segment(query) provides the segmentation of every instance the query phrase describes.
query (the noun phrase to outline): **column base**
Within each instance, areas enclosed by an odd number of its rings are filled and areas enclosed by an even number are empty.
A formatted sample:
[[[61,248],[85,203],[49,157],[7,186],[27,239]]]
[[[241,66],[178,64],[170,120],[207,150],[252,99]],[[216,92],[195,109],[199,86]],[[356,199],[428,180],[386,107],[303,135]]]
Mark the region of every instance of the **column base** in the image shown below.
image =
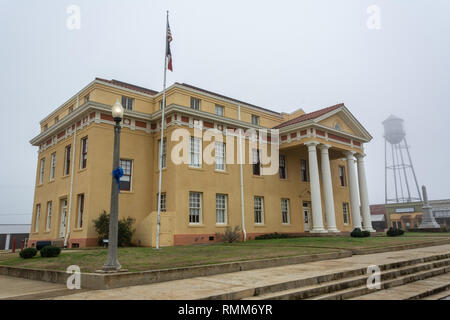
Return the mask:
[[[314,229],[310,230],[310,233],[327,233],[328,231],[322,228],[318,228],[316,229],[312,228]]]
[[[333,233],[338,233],[342,232],[335,227],[330,227],[332,228],[328,228],[328,232]]]
[[[364,231],[368,231],[372,233],[374,233],[377,231],[375,230],[371,227],[363,227],[362,230]]]

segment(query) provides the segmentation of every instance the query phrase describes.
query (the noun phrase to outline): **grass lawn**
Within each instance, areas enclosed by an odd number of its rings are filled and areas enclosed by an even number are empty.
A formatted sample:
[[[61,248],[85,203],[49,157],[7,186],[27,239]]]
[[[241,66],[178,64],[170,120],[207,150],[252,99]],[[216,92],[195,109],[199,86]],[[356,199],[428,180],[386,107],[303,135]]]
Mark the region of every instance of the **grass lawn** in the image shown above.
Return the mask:
[[[388,237],[384,236],[365,238],[337,237],[310,237],[262,240],[254,240],[242,243],[187,246],[167,247],[157,250],[150,248],[135,247],[131,248],[119,248],[118,255],[119,261],[124,269],[131,271],[139,271],[219,263],[235,261],[315,254],[334,252],[340,249],[351,249],[372,248],[436,240],[437,233],[426,234],[422,233],[406,233],[402,237]],[[101,248],[83,249],[64,250],[58,258],[42,258],[38,255],[31,259],[22,259],[17,254],[0,254],[0,265],[4,265],[44,269],[64,270],[71,265],[79,265],[82,272],[92,272],[101,268],[107,257],[107,249]],[[439,234],[439,238],[445,237],[445,234]],[[450,239],[450,233],[446,235]]]

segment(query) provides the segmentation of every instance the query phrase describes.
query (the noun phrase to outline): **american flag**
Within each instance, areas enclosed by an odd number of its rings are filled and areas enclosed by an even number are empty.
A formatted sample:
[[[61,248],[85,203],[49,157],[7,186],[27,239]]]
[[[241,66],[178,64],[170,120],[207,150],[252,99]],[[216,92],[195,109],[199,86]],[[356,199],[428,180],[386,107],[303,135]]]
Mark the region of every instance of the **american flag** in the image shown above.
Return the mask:
[[[167,69],[173,72],[172,62],[172,58],[170,46],[171,41],[173,40],[169,24],[167,21],[167,31],[166,52],[168,64],[167,65]]]

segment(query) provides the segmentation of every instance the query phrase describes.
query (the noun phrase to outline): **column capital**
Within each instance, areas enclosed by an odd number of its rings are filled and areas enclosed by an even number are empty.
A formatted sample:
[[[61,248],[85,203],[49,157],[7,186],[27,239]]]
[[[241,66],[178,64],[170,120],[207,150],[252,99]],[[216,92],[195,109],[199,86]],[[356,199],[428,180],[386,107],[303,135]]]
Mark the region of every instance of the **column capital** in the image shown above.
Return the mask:
[[[327,144],[321,144],[317,147],[320,149],[323,150],[327,150],[332,147],[330,146],[332,145]]]
[[[304,145],[306,145],[308,147],[312,147],[312,146],[316,147],[321,143],[314,141],[308,141],[310,142],[305,142]]]
[[[359,160],[363,160],[365,158],[366,154],[362,153],[355,153],[355,157]]]
[[[353,160],[355,153],[354,151],[345,151],[344,154],[348,160]]]

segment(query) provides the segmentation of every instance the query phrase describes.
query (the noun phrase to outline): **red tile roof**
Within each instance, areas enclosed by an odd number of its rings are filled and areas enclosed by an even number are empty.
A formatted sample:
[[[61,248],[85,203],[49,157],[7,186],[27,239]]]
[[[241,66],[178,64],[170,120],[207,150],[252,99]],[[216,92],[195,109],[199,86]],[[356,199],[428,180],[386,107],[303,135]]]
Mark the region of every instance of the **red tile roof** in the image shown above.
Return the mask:
[[[276,129],[280,128],[294,124],[313,119],[317,118],[321,116],[334,110],[344,106],[344,104],[343,103],[325,108],[309,113],[304,114],[297,117],[288,121],[282,123],[274,127],[274,129]]]
[[[177,82],[176,84],[192,89],[203,92],[204,93],[212,95],[225,99],[230,100],[239,104],[245,104],[245,105],[260,109],[267,112],[273,113],[277,115],[280,115],[280,113],[272,110],[261,107],[245,102],[232,98],[223,95],[194,86],[189,84],[183,83],[179,83]]]
[[[104,82],[106,82],[110,84],[122,87],[140,92],[151,95],[154,95],[158,93],[158,91],[156,91],[142,87],[131,84],[124,82],[116,80],[108,80],[101,78],[96,77],[98,78],[95,79]]]

